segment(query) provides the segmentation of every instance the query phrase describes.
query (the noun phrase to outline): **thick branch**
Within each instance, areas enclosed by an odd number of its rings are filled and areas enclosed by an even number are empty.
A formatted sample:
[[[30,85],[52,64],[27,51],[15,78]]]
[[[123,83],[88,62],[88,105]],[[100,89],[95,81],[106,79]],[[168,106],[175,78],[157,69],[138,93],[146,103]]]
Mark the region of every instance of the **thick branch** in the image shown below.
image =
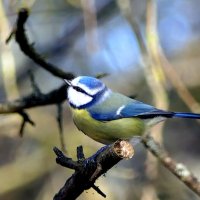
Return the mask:
[[[177,177],[186,185],[198,195],[200,196],[200,182],[189,170],[188,168],[181,163],[178,163],[170,157],[167,153],[159,144],[154,141],[152,137],[148,136],[145,136],[142,141],[146,148],[156,157],[160,160],[163,165]]]
[[[83,191],[88,189],[92,187],[94,189],[105,198],[107,196],[96,186],[94,184],[97,178],[104,174],[117,163],[124,158],[131,158],[134,152],[132,147],[130,149],[131,144],[126,141],[120,140],[109,146],[105,146],[98,151],[92,156],[84,160],[84,155],[80,147],[77,149],[77,153],[78,161],[76,162],[69,158],[64,155],[61,151],[54,147],[54,151],[57,155],[56,162],[68,168],[75,169],[74,174],[67,180],[65,184],[55,196],[53,200],[73,200],[77,198]]]

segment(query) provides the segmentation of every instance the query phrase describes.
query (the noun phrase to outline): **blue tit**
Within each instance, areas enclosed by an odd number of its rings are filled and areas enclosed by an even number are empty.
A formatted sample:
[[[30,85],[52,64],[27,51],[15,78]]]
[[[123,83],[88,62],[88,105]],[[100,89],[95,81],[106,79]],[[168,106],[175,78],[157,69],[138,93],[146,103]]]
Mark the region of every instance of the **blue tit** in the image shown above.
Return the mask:
[[[166,111],[158,109],[152,106],[130,98],[126,96],[119,93],[114,92],[106,86],[103,82],[98,79],[92,77],[84,76],[79,76],[71,81],[65,80],[68,85],[69,85],[67,95],[68,93],[68,100],[73,116],[73,120],[78,129],[91,138],[101,143],[105,144],[109,144],[114,142],[119,139],[129,140],[136,136],[140,136],[150,127],[168,118],[191,118],[198,119],[200,118],[200,114],[188,113]]]

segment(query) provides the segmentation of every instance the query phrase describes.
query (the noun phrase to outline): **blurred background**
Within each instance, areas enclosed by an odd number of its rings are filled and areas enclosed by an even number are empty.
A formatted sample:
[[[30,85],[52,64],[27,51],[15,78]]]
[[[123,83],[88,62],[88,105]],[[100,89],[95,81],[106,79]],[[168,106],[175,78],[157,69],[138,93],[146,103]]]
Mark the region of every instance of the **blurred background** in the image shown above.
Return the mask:
[[[44,94],[59,86],[64,82],[38,66],[21,52],[14,39],[6,46],[5,41],[12,30],[18,11],[21,7],[28,7],[31,13],[26,25],[27,32],[30,42],[34,42],[36,50],[47,60],[65,71],[74,73],[76,76],[81,75],[95,76],[101,73],[108,73],[109,75],[101,79],[112,89],[163,109],[191,112],[200,112],[200,1],[176,0],[172,1],[164,0],[69,0],[1,0],[0,6],[0,103],[15,100],[32,92],[29,70],[31,70],[39,87]],[[56,121],[57,113],[56,106],[36,107],[27,111],[37,126],[26,125],[23,138],[18,135],[22,118],[18,114],[0,115],[0,200],[47,200],[52,199],[73,171],[58,166],[55,162],[55,156],[52,150],[54,146],[60,147],[58,126]],[[143,146],[140,144],[135,147],[135,156],[130,160],[121,162],[109,171],[106,176],[99,179],[97,183],[110,200],[135,200],[139,199],[144,200],[167,199],[195,200],[200,198],[151,156]],[[152,131],[154,138],[164,146],[171,156],[179,162],[184,163],[196,176],[200,178],[200,144],[200,125],[198,120],[174,119],[155,127]],[[83,145],[86,157],[91,155],[102,146],[78,131],[72,121],[67,102],[64,102],[63,108],[64,120],[64,135],[68,155],[76,160],[76,146]],[[83,193],[78,199],[82,200],[97,199],[104,199],[91,189]]]

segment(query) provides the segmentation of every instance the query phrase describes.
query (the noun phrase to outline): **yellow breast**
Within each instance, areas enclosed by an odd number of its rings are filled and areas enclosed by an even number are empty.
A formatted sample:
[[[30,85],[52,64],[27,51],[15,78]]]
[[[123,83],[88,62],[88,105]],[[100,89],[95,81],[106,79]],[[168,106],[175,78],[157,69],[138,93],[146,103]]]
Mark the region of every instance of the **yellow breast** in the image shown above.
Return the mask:
[[[88,112],[84,109],[73,109],[72,107],[73,118],[74,122],[78,129],[93,139],[97,141],[105,144],[109,144],[119,139],[130,139],[134,136],[142,135],[145,131],[145,127],[143,121],[137,118],[126,118],[110,121],[105,122],[101,121],[98,121],[92,118]]]

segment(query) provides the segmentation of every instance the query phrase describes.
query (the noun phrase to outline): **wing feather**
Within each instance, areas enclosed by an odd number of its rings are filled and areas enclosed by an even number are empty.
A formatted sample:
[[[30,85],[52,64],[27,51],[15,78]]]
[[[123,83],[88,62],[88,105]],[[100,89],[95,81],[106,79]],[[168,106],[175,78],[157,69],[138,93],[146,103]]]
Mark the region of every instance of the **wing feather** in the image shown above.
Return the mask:
[[[123,118],[129,118],[134,117],[144,119],[148,119],[156,117],[161,116],[168,118],[173,116],[173,112],[169,112],[158,109],[150,105],[142,103],[142,102],[132,99],[118,93],[113,93],[104,101],[99,104],[91,106],[88,110],[91,116],[95,119],[99,121],[108,121],[115,120]]]

